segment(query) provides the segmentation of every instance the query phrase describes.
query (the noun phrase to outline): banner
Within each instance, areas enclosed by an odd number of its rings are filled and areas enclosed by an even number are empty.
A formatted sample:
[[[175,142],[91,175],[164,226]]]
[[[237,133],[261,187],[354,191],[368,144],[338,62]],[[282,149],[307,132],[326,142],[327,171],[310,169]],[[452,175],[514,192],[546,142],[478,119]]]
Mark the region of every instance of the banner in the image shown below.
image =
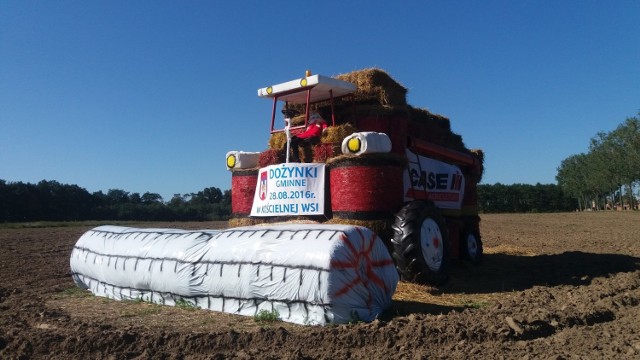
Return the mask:
[[[433,159],[418,155],[407,149],[406,152],[409,163],[408,170],[404,176],[405,201],[418,200],[430,200],[434,202],[437,207],[447,209],[461,209],[464,192],[465,180],[459,167]]]
[[[250,216],[320,215],[324,214],[325,164],[291,163],[273,165],[260,169],[252,208]]]

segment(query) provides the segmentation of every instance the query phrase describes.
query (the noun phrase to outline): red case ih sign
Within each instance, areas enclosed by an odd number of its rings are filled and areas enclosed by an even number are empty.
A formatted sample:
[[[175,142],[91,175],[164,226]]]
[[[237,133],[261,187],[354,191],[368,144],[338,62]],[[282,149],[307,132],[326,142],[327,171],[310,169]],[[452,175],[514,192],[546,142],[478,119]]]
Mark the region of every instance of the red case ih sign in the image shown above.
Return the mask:
[[[409,163],[408,170],[404,176],[405,201],[418,200],[430,200],[434,202],[437,207],[448,209],[461,209],[462,200],[464,194],[465,180],[459,167],[433,159],[418,155],[409,150],[406,150],[407,156]]]

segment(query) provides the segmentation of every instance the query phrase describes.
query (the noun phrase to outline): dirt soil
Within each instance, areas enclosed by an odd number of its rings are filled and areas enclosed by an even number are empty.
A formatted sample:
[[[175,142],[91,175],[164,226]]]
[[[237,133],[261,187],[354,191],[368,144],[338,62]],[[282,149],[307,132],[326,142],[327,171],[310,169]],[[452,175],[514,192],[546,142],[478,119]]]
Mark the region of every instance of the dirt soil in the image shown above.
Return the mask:
[[[76,288],[69,273],[69,258],[71,249],[82,233],[94,226],[0,229],[0,358],[149,359],[200,358],[223,359],[339,359],[343,358],[382,359],[484,358],[493,359],[640,359],[640,212],[595,212],[589,213],[501,215],[482,215],[481,231],[486,255],[478,267],[462,262],[454,262],[449,283],[439,288],[400,283],[392,307],[375,322],[324,326],[302,326],[279,322],[257,323],[253,318],[237,316],[196,309],[177,308],[138,302],[120,302],[92,296]],[[225,223],[170,223],[161,226],[189,229],[222,227]],[[158,224],[137,224],[141,227],[158,227]]]

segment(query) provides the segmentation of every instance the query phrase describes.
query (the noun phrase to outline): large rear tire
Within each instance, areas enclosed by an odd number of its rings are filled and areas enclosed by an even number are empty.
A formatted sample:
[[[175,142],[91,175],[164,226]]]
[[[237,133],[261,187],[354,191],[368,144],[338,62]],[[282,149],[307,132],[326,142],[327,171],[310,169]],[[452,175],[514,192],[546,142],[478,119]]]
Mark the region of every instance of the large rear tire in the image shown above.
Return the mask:
[[[470,262],[475,265],[479,264],[482,258],[483,252],[483,247],[480,235],[478,231],[471,229],[467,229],[463,235],[461,246],[462,253],[464,258]]]
[[[448,279],[449,257],[449,241],[445,223],[438,209],[432,202],[418,200],[411,202],[405,206],[396,214],[395,221],[392,227],[394,232],[392,240],[393,248],[393,255],[397,269],[402,280],[433,285],[443,285]]]

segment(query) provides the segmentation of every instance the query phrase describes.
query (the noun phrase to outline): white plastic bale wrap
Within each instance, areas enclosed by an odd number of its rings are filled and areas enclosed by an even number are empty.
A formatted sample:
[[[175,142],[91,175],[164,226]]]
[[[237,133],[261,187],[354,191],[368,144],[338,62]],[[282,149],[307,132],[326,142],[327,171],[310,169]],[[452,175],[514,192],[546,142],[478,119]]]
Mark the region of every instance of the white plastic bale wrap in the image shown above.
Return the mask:
[[[282,224],[278,225],[234,228],[219,231],[213,230],[191,231],[167,229],[140,229],[111,226],[98,227],[83,234],[72,250],[70,262],[73,278],[79,287],[91,290],[94,294],[119,300],[137,299],[170,305],[181,299],[207,309],[254,317],[261,310],[278,311],[282,320],[300,324],[344,323],[354,320],[372,321],[389,305],[398,281],[398,276],[389,253],[380,239],[367,228],[343,225],[299,224]]]
[[[345,154],[353,154],[358,155],[372,153],[387,153],[391,151],[392,145],[389,137],[385,133],[373,132],[356,132],[343,139],[341,146],[342,152]],[[348,149],[348,145],[349,141],[355,138],[360,141],[360,149],[354,153]]]
[[[227,160],[227,170],[240,169],[249,169],[254,168],[258,166],[259,158],[260,153],[258,152],[231,151],[227,152],[225,159],[227,159],[232,155],[235,159],[235,163],[233,168],[230,168]]]

